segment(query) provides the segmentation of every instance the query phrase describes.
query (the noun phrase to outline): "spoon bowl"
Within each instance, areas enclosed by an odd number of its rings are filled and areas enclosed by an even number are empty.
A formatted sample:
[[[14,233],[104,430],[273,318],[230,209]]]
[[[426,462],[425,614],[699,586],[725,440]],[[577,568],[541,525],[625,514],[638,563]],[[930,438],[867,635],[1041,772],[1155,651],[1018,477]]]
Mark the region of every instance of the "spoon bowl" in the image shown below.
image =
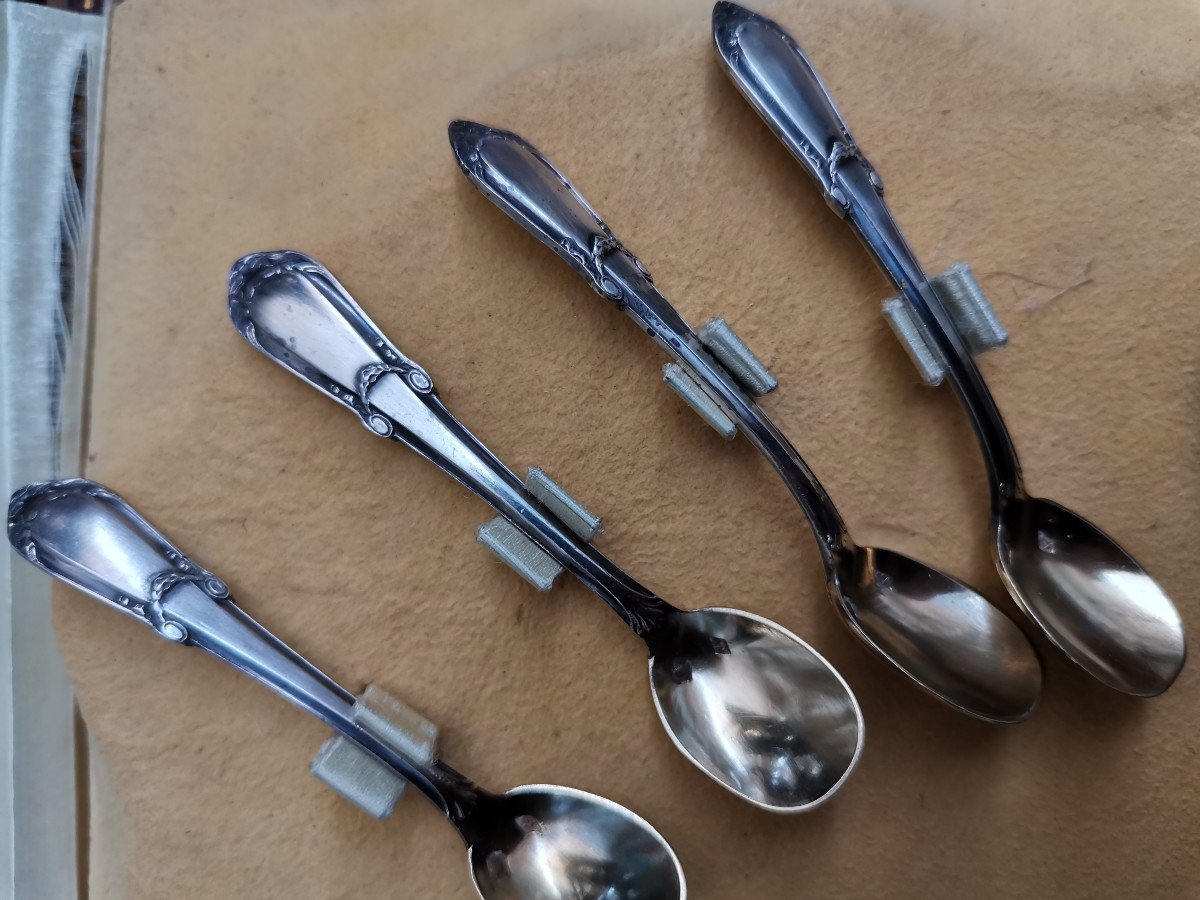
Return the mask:
[[[532,785],[513,789],[489,804],[487,826],[469,849],[469,863],[476,889],[485,900],[552,900],[565,897],[581,900],[682,900],[687,896],[684,877],[677,857],[659,833],[636,814],[610,801],[588,793],[560,786]]]
[[[1052,501],[1022,495],[1007,499],[994,525],[996,561],[1008,588],[1021,607],[1071,659],[1103,683],[1134,696],[1158,696],[1172,684],[1185,663],[1186,651],[1182,621],[1176,608],[1156,582],[1118,543],[1090,522]]]
[[[830,586],[836,606],[854,633],[928,692],[964,712],[989,721],[1013,723],[1027,719],[1036,708],[1041,686],[1041,667],[1036,654],[1023,632],[988,600],[962,582],[902,554],[880,548],[857,548],[842,555],[837,584]]]
[[[679,614],[651,644],[650,676],[657,712],[676,746],[703,771],[727,789],[755,805],[774,812],[791,813],[811,809],[830,797],[847,778],[860,756],[864,738],[863,716],[855,697],[837,671],[811,647],[781,626],[752,614],[725,608],[710,608]]]

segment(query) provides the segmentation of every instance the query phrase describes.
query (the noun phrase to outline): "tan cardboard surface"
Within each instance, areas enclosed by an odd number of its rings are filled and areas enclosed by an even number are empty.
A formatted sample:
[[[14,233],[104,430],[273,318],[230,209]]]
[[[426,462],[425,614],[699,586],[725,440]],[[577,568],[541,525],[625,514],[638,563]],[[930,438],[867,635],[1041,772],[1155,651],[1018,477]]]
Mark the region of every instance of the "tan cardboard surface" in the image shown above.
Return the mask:
[[[620,313],[478,194],[456,170],[443,128],[463,115],[522,132],[570,176],[693,324],[723,314],[777,373],[782,388],[763,403],[819,474],[859,540],[892,546],[958,574],[1013,611],[988,558],[986,483],[970,428],[949,390],[924,388],[878,311],[888,287],[849,232],[721,73],[710,41],[708,0],[496,4],[345,2],[128,2],[116,12],[111,54],[88,474],[118,490],[200,562],[220,573],[249,612],[353,688],[375,680],[442,725],[445,757],[490,788],[555,781],[602,793],[645,814],[677,847],[694,897],[1181,897],[1197,893],[1199,666],[1194,662],[1164,698],[1136,702],[1095,684],[1047,647],[1043,707],[1029,723],[1009,729],[972,722],[927,698],[858,646],[830,609],[809,527],[776,475],[745,440],[726,445],[659,383],[663,354]],[[907,235],[931,270],[969,259],[1013,336],[1008,348],[981,361],[1022,453],[1031,488],[1092,516],[1158,576],[1196,636],[1197,426],[1200,15],[1192,4],[829,2],[767,5],[807,48],[882,176]],[[244,251],[301,248],[327,263],[395,342],[431,372],[448,406],[512,466],[542,465],[606,520],[601,549],[678,605],[742,605],[803,634],[845,674],[863,704],[869,737],[858,772],[834,801],[807,817],[776,818],[737,801],[682,760],[660,728],[647,689],[643,646],[579,584],[539,596],[473,541],[487,508],[409,450],[371,437],[348,413],[252,351],[226,318],[225,273]],[[370,819],[306,774],[326,729],[242,677],[64,590],[55,603],[60,642],[120,800],[121,892],[133,897],[469,897],[462,843],[431,807],[414,795],[384,824]]]

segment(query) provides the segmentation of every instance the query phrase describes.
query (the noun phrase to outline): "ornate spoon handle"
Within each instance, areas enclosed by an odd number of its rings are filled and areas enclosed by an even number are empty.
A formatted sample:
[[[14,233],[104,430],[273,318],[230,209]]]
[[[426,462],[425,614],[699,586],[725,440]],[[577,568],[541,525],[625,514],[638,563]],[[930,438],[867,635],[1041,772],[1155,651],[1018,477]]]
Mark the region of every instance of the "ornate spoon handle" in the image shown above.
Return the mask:
[[[827,563],[850,543],[845,526],[825,490],[788,440],[755,402],[708,353],[697,335],[656,287],[644,265],[622,244],[577,191],[551,163],[519,135],[472,122],[456,121],[450,125],[450,140],[464,173],[486,196],[575,268],[600,294],[616,303],[718,400],[725,411],[776,468],[804,510],[814,530]]]
[[[230,275],[230,314],[236,327],[253,346],[356,413],[368,429],[379,436],[403,442],[479,496],[593,590],[638,634],[646,636],[675,609],[630,577],[541,506],[518,478],[443,406],[426,371],[402,354],[383,334],[327,269],[307,255],[294,251],[252,254],[238,261]]]
[[[422,767],[399,755],[355,722],[353,714],[354,696],[244,613],[230,598],[224,582],[192,561],[114,492],[84,478],[30,485],[14,494],[9,509],[8,533],[12,545],[28,560],[56,578],[155,629],[162,636],[177,643],[196,646],[231,665],[332,727],[387,764],[420,790],[462,830],[480,791],[439,760]]]
[[[778,24],[731,2],[718,2],[713,11],[714,42],[732,80],[781,141],[821,187],[832,210],[845,219],[931,333],[948,364],[948,373],[971,419],[988,466],[994,510],[1003,498],[1020,492],[1020,467],[1012,442],[995,403],[975,363],[900,230],[883,198],[883,183],[854,140],[834,102],[802,50]]]

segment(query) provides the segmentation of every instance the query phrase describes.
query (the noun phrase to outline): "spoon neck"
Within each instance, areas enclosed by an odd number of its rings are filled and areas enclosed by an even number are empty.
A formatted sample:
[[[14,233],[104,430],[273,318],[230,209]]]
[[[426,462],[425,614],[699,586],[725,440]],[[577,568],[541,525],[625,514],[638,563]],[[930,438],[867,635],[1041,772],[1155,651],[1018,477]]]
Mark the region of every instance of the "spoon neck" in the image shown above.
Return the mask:
[[[659,656],[673,649],[677,643],[681,629],[680,624],[680,616],[685,613],[674,609],[671,614],[665,616],[657,622],[655,626],[647,630],[639,635],[645,644],[651,659]]]
[[[988,474],[994,512],[998,511],[1003,502],[1020,493],[1020,466],[1014,445],[995,401],[950,314],[931,285],[927,276],[901,232],[881,194],[862,166],[848,166],[840,176],[840,183],[847,196],[846,219],[921,322],[945,360],[948,376],[967,413],[981,448]]]
[[[521,479],[446,409],[434,391],[422,398],[423,408],[431,424],[422,430],[413,426],[416,417],[410,415],[403,425],[397,420],[391,437],[407,444],[476,494],[600,597],[636,633],[641,634],[652,628],[674,608],[632,578],[545,508],[527,489]]]
[[[473,846],[486,826],[485,811],[495,796],[481,788],[465,776],[440,759],[434,759],[425,770],[429,787],[437,796],[435,801],[459,833],[468,847]]]
[[[717,648],[720,642],[714,643],[712,636],[697,630],[687,617],[696,615],[704,611],[700,610],[693,613],[676,609],[673,614],[668,616],[655,628],[642,636],[647,646],[651,658],[668,659],[685,659],[697,657],[709,657],[715,652],[727,652]]]
[[[822,556],[827,565],[845,548],[853,545],[844,521],[826,490],[792,444],[760,406],[733,385],[728,385],[731,389],[729,403],[741,430],[774,467],[803,511],[821,550]]]
[[[626,291],[625,311],[659,343],[724,409],[750,441],[771,463],[803,510],[827,561],[848,541],[847,529],[829,495],[795,448],[758,404],[707,351],[695,333],[653,285],[644,282],[638,289]]]
[[[1024,495],[1020,463],[1012,440],[993,397],[971,355],[962,347],[962,357],[949,364],[948,369],[954,389],[967,413],[978,441],[987,473],[993,515],[998,514],[1005,502]],[[945,358],[952,359],[950,348],[952,344],[962,345],[956,331],[934,331]],[[937,303],[931,287],[925,282],[923,289]]]

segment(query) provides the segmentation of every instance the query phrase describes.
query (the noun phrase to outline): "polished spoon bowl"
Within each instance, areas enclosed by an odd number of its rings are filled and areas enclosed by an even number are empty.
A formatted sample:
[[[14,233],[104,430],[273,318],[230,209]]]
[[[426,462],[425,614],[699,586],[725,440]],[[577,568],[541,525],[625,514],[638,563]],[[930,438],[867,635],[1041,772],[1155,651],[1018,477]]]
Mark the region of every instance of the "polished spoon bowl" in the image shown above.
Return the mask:
[[[721,785],[754,805],[777,813],[809,810],[830,797],[844,783],[860,756],[864,732],[860,707],[845,681],[823,657],[789,631],[762,618],[730,608],[681,611],[636,582],[540,504],[516,476],[444,407],[428,374],[392,344],[325,267],[295,250],[247,255],[235,265],[230,275],[229,310],[235,326],[251,345],[356,413],[372,433],[404,443],[465,485],[602,598],[647,645],[655,707],[672,740],[685,756]]]
[[[947,372],[971,420],[988,469],[994,556],[1003,580],[1019,606],[1066,655],[1107,686],[1137,696],[1156,696],[1173,684],[1185,661],[1186,651],[1181,616],[1161,588],[1127,552],[1096,526],[1056,503],[1027,494],[1015,448],[995,402],[951,318],[902,235],[884,199],[882,182],[855,142],[837,108],[803,51],[777,23],[733,3],[719,1],[712,12],[715,45],[733,82],[808,173],[819,182],[832,209],[849,224],[913,310],[946,361]]]
[[[644,266],[619,241],[569,181],[531,145],[516,134],[465,120],[450,124],[450,141],[462,170],[477,188],[573,267],[604,297],[616,303],[684,368],[774,466],[806,514],[819,545],[834,606],[855,635],[921,687],[954,708],[990,722],[1011,723],[1026,719],[1036,707],[1041,685],[1041,667],[1034,650],[1020,629],[981,595],[950,576],[894,551],[856,545],[827,493],[787,439],[748,393],[711,357],[694,331],[657,289]]]
[[[522,786],[499,795],[486,792],[437,758],[422,762],[398,753],[359,724],[354,715],[355,697],[248,616],[233,601],[222,581],[190,560],[120,497],[93,481],[74,479],[29,485],[12,495],[7,530],[13,547],[42,570],[147,625],[172,642],[200,647],[317,717],[381,761],[423,793],[454,824],[468,847],[468,859],[475,888],[485,900],[575,898],[594,900],[683,900],[686,896],[685,878],[675,853],[658,832],[639,816],[609,800],[571,788],[549,785]]]

